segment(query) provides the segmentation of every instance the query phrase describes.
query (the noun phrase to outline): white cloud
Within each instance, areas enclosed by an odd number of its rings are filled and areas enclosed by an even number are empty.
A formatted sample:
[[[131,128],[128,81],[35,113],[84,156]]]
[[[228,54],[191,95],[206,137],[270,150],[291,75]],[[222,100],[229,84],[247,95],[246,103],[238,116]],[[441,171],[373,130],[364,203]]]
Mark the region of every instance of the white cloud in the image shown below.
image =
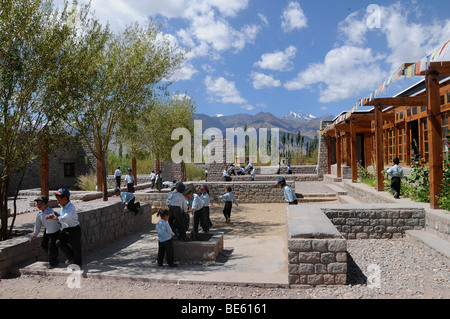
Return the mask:
[[[266,88],[279,87],[281,86],[281,82],[280,80],[276,80],[271,76],[256,72],[252,72],[251,77],[253,81],[253,87],[258,90],[261,89]]]
[[[379,62],[384,56],[375,56],[370,48],[365,49],[352,46],[345,46],[331,50],[327,55],[323,63],[310,64],[307,69],[299,74],[296,78],[289,82],[285,83],[284,87],[289,90],[299,90],[307,88],[313,84],[321,84],[319,101],[323,103],[333,102],[356,96],[361,93],[372,89],[381,83],[385,78],[387,74],[379,67]]]
[[[307,27],[307,18],[304,13],[299,3],[297,2],[291,1],[288,5],[283,12],[282,17],[282,29],[286,32],[290,32],[296,29],[300,30]]]
[[[260,60],[253,65],[261,68],[266,69],[280,71],[287,71],[292,69],[293,65],[291,60],[296,56],[297,49],[293,46],[289,46],[286,50],[282,52],[278,51],[271,53],[267,53],[262,55]]]
[[[345,43],[351,45],[363,45],[366,41],[365,35],[368,30],[368,27],[366,21],[366,14],[362,20],[359,16],[359,12],[354,12],[348,16],[345,20],[340,22],[338,25],[338,30]]]
[[[234,82],[229,81],[222,77],[214,79],[210,76],[206,76],[204,83],[207,91],[210,96],[211,101],[220,102],[226,104],[230,103],[235,104],[243,104],[248,102],[240,96],[240,92],[236,88]]]
[[[254,110],[254,106],[250,105],[243,105],[242,108],[248,111],[250,111]]]

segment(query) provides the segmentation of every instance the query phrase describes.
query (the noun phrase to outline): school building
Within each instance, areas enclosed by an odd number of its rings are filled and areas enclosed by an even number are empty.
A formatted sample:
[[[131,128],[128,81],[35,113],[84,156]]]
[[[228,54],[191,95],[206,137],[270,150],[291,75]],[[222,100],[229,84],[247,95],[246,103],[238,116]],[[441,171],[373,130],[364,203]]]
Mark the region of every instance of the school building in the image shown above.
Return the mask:
[[[327,151],[327,166],[328,174],[333,174],[339,177],[349,178],[356,183],[357,177],[357,164],[366,167],[374,165],[377,181],[377,190],[383,190],[383,171],[386,166],[391,166],[394,158],[399,158],[402,166],[408,166],[414,156],[419,156],[429,168],[430,186],[430,206],[433,210],[439,208],[437,201],[441,188],[443,173],[443,161],[448,155],[448,143],[450,108],[450,60],[445,58],[450,40],[423,59],[415,63],[405,63],[386,81],[374,92],[359,100],[356,106],[349,111],[344,111],[321,130],[322,138],[326,139]],[[424,76],[416,84],[392,97],[386,98],[377,97],[393,78],[398,79],[403,76],[407,77],[418,76]]]

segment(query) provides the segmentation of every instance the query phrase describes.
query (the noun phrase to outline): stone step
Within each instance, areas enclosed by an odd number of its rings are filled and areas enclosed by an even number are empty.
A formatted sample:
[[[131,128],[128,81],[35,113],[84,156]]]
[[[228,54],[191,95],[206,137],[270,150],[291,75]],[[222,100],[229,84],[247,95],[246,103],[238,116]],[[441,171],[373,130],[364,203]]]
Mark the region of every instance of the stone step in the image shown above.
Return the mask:
[[[349,195],[338,195],[339,199],[344,203],[349,204],[360,204],[362,203],[355,198]]]
[[[443,262],[450,266],[450,242],[428,232],[423,230],[406,230],[405,233],[405,237],[410,241],[425,249],[429,250],[434,256],[438,258]]]
[[[336,194],[341,195],[347,195],[348,193],[344,188],[340,186],[335,183],[327,183],[326,186],[327,187],[334,191]]]
[[[339,199],[336,197],[306,197],[302,198],[297,198],[297,201],[303,203],[308,203],[321,202],[325,202],[336,201]]]
[[[324,198],[328,198],[333,197],[334,199],[337,195],[334,193],[296,193],[298,199],[299,198],[315,198],[319,197]]]
[[[324,174],[323,177],[323,181],[326,182],[332,182],[330,183],[337,182],[342,182],[342,178],[341,177],[337,177],[334,175]]]

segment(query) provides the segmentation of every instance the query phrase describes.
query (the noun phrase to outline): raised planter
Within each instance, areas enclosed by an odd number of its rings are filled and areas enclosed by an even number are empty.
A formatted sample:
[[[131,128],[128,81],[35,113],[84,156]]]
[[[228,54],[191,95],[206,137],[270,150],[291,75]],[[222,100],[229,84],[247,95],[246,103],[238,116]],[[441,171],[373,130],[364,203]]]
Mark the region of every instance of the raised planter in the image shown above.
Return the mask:
[[[209,239],[205,241],[190,241],[186,242],[175,240],[174,243],[174,252],[175,260],[180,261],[215,261],[220,252],[223,251],[223,238],[224,234],[221,232],[212,232],[207,235],[211,235]],[[202,233],[201,236],[205,236]]]

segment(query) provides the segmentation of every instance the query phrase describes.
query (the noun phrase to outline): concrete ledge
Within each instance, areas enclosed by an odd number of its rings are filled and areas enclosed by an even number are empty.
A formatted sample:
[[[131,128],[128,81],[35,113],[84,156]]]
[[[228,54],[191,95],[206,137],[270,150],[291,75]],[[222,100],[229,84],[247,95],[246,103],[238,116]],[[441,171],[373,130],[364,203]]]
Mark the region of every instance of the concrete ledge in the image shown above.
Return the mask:
[[[224,247],[223,240],[224,234],[221,232],[211,232],[212,237],[207,241],[196,241],[186,242],[174,240],[174,252],[175,260],[182,261],[215,261],[220,252],[222,252]]]
[[[432,255],[441,260],[449,266],[450,266],[450,247],[449,242],[445,240],[426,231],[416,230],[407,230],[405,234],[407,239],[421,247],[427,248],[431,253]]]
[[[307,205],[291,206],[288,209],[288,224],[290,228],[288,233],[290,238],[318,238],[322,239],[327,238],[341,238],[342,236],[326,215],[325,215],[320,207]]]

